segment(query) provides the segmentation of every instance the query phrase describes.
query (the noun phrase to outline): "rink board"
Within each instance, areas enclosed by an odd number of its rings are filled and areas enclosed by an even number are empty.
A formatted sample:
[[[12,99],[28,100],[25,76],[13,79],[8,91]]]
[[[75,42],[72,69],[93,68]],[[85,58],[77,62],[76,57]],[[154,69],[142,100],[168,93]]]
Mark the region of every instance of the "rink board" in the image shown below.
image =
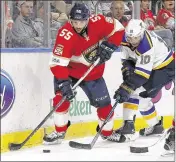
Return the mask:
[[[1,117],[1,152],[8,151],[8,142],[22,142],[29,134],[43,119],[47,115],[51,109],[51,104],[50,99],[54,96],[53,87],[53,77],[49,69],[48,63],[49,63],[51,52],[38,52],[34,51],[30,53],[1,53],[1,69],[5,71],[10,77],[14,85],[15,96],[11,106],[4,104],[9,102],[4,93],[9,90],[9,94],[12,91],[7,83],[5,82],[3,87],[1,87],[1,111],[6,113]],[[78,87],[77,91],[78,93],[76,98],[71,105],[69,112],[72,125],[69,129],[65,139],[79,138],[96,134],[95,129],[97,125],[97,120],[96,109],[91,106],[87,98],[82,90]],[[174,98],[172,94],[174,85],[172,83],[163,88],[159,95],[155,99],[158,116],[165,116],[164,123],[165,128],[169,127],[174,114]],[[121,70],[120,53],[117,51],[109,62],[108,60],[104,75],[111,98],[113,97],[114,92],[121,83],[122,81]],[[44,128],[50,131],[53,127],[53,115],[32,138],[26,146],[26,147],[30,147],[41,144],[44,133]],[[114,118],[116,119],[115,128],[121,127],[123,110],[122,105],[118,105],[116,109]],[[145,121],[141,117],[139,113],[137,114],[136,129],[138,130],[146,125]],[[114,102],[112,99],[112,105]]]

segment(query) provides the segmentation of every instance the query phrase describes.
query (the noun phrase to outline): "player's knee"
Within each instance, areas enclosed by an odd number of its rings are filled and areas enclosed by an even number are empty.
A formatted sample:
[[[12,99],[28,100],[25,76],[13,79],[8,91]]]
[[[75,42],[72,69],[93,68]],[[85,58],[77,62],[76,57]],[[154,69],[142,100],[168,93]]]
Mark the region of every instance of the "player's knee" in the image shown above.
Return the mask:
[[[98,118],[102,120],[105,120],[109,114],[112,108],[111,104],[108,105],[103,107],[98,108],[97,111]],[[114,113],[113,111],[113,115],[112,113],[111,118],[113,117]]]
[[[70,102],[66,100],[66,101],[63,102],[61,106],[56,109],[56,112],[60,112],[60,113],[68,111],[70,104]],[[56,95],[53,99],[53,107],[54,107],[61,101],[62,97],[61,95]]]

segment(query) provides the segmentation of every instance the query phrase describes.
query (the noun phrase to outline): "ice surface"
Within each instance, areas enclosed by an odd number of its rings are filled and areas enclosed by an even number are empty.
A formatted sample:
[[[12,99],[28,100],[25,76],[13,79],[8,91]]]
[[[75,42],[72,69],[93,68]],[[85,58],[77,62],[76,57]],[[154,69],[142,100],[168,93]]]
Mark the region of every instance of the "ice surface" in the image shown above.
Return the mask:
[[[31,148],[28,148],[20,150],[1,154],[1,160],[4,161],[59,161],[174,161],[174,156],[164,157],[160,156],[164,150],[163,149],[164,140],[157,145],[151,149],[149,149],[149,152],[140,154],[134,153],[130,153],[129,145],[133,145],[134,146],[135,144],[139,146],[142,145],[144,146],[149,145],[156,141],[159,137],[149,137],[151,138],[146,137],[146,138],[142,137],[142,138],[135,141],[135,143],[134,142],[126,143],[117,143],[106,141],[104,141],[100,138],[94,146],[92,150],[83,150],[71,148],[68,144],[69,141],[65,141],[61,144],[59,145],[45,146],[43,145]],[[93,137],[87,137],[85,138],[77,139],[74,141],[85,143],[90,143]],[[52,151],[49,153],[43,153],[43,149],[49,149]]]

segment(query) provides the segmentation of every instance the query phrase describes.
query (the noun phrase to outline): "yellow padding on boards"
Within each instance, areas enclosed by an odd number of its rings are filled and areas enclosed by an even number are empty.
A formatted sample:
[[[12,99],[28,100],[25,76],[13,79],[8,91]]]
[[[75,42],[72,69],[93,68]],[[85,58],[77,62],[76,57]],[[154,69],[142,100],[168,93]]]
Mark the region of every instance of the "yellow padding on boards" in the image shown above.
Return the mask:
[[[97,120],[92,122],[80,123],[72,124],[69,128],[67,132],[66,137],[65,139],[68,140],[76,138],[79,138],[88,136],[92,136],[96,134],[96,128],[98,124]],[[8,144],[12,142],[15,143],[19,143],[23,142],[26,138],[32,131],[33,130],[26,130],[28,131],[16,132],[1,135],[1,153],[9,151],[8,146]],[[35,134],[25,145],[24,148],[27,148],[35,146],[42,144],[42,140],[44,135],[44,130],[45,129],[41,128]],[[146,121],[142,118],[137,118],[135,124],[136,131],[140,131],[138,130],[141,129],[147,126]],[[173,116],[164,116],[164,128],[169,128],[172,124]],[[115,120],[114,130],[115,129],[117,129],[121,127],[123,123],[123,120]],[[47,128],[46,129],[47,134],[48,133],[54,130],[54,127],[49,127]]]
[[[153,113],[149,115],[143,116],[145,120],[149,120],[157,116],[157,114],[155,110]]]
[[[138,104],[126,103],[124,103],[123,106],[123,108],[127,109],[138,110]]]

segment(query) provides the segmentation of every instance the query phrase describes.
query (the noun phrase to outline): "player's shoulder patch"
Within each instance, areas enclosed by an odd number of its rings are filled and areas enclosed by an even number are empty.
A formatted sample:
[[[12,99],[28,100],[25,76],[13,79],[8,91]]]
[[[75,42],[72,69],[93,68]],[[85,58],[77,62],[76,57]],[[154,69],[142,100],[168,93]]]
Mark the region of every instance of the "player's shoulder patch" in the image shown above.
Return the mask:
[[[54,50],[54,52],[53,52],[55,55],[60,56],[63,54],[64,46],[60,44],[58,44]]]
[[[150,50],[153,46],[153,44],[150,36],[148,32],[146,31],[145,30],[144,36],[138,47],[137,47],[135,51],[137,55],[141,55],[145,53]]]

